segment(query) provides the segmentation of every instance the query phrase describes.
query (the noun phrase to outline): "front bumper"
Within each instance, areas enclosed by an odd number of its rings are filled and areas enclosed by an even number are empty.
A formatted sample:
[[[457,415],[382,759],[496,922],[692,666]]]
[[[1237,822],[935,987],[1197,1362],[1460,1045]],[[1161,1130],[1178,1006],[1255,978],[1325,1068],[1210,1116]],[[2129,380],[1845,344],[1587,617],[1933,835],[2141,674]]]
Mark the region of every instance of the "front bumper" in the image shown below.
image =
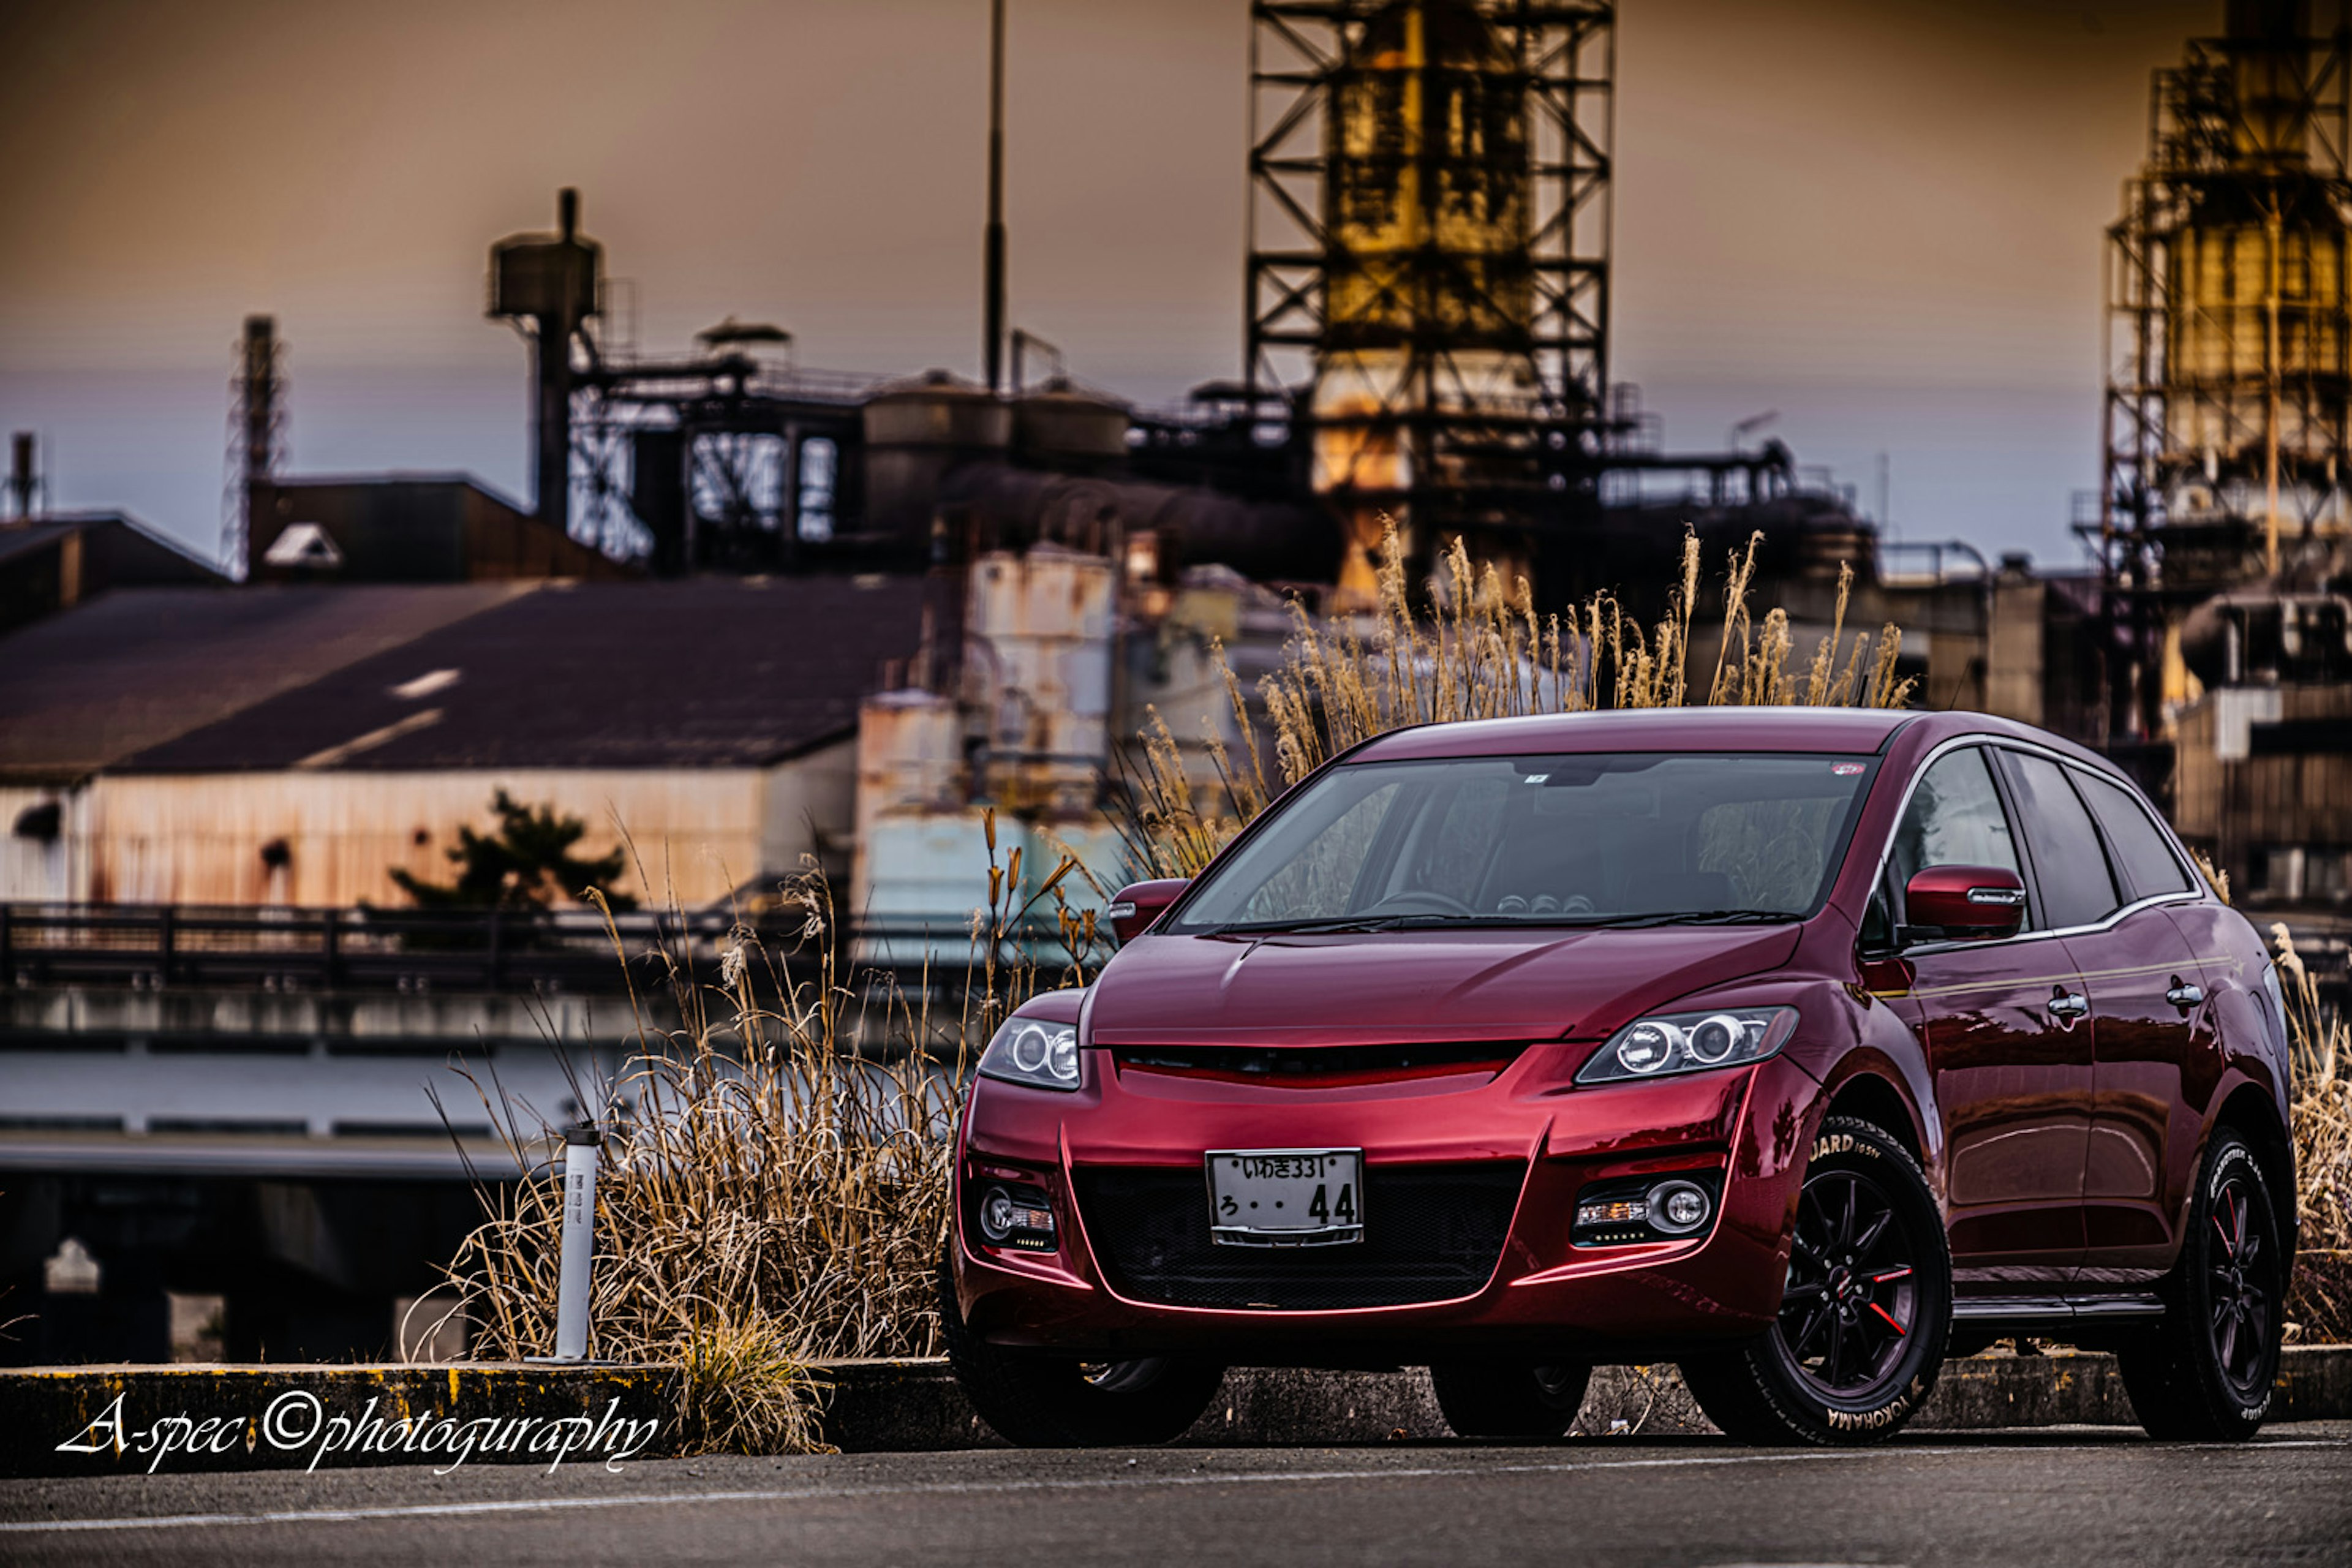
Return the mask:
[[[1584,1047],[1533,1046],[1498,1075],[1302,1090],[1115,1069],[1108,1053],[1090,1052],[1082,1089],[1063,1094],[980,1079],[967,1111],[957,1162],[955,1274],[961,1306],[971,1331],[996,1344],[1103,1354],[1192,1353],[1243,1364],[1389,1365],[1424,1363],[1435,1356],[1572,1350],[1596,1360],[1644,1359],[1757,1333],[1777,1314],[1805,1152],[1822,1113],[1817,1083],[1780,1056],[1751,1067],[1639,1083],[1576,1088],[1561,1067]],[[1490,1272],[1436,1299],[1378,1306],[1181,1305],[1159,1286],[1140,1286],[1106,1227],[1100,1173],[1200,1176],[1204,1149],[1362,1147],[1370,1192],[1382,1173],[1475,1170],[1515,1175],[1507,1225]],[[1591,1184],[1676,1172],[1717,1173],[1722,1193],[1712,1220],[1694,1237],[1602,1248],[1570,1244],[1577,1194]],[[1032,1252],[989,1247],[967,1220],[974,1182],[1021,1181],[1047,1192],[1060,1224],[1055,1249]],[[1348,1248],[1268,1254],[1268,1268],[1283,1258]],[[1367,1204],[1368,1234],[1382,1215]]]

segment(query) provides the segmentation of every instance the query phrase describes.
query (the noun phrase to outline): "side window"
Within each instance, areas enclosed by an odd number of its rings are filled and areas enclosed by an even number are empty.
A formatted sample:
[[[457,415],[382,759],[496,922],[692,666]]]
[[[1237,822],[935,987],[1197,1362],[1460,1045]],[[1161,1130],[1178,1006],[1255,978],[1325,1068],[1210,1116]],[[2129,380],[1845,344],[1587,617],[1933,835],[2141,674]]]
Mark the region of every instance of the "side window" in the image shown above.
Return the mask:
[[[2021,872],[2018,851],[1983,749],[1970,748],[1949,753],[1933,764],[1920,780],[1895,837],[1889,858],[1890,883],[1899,891],[1919,869],[1940,865],[1993,866]]]
[[[2072,777],[2097,819],[2136,899],[2191,890],[2193,885],[2161,830],[2142,804],[2130,792],[2110,781],[2081,770],[2074,770]]]
[[[2017,789],[2023,830],[2033,859],[2047,927],[2063,928],[2091,924],[2104,919],[2122,904],[2111,869],[2090,814],[2057,763],[2042,757],[2013,752],[2007,758]]]

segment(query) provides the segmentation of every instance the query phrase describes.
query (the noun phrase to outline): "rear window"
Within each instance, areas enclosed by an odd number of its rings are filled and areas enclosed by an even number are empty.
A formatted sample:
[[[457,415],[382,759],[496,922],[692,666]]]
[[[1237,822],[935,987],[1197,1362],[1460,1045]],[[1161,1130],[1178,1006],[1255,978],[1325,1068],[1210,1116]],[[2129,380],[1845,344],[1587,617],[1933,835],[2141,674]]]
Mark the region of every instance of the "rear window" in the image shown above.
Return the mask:
[[[2191,890],[2193,885],[2162,831],[2137,799],[2128,790],[2096,775],[2076,769],[2074,778],[2107,836],[2108,843],[2132,887],[2133,897],[2145,898]]]

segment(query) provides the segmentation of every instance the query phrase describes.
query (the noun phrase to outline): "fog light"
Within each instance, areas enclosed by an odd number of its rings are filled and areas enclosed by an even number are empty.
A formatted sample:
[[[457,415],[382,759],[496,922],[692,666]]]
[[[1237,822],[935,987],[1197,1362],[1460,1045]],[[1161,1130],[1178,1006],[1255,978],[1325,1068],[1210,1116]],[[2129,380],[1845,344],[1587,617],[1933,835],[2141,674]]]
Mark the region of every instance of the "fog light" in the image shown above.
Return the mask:
[[[1016,1191],[994,1184],[983,1193],[976,1213],[982,1235],[990,1245],[1043,1251],[1053,1250],[1056,1244],[1056,1226],[1053,1210],[1042,1194],[1028,1190]]]
[[[1653,1187],[1648,1196],[1648,1220],[1653,1228],[1669,1235],[1685,1235],[1702,1227],[1711,1215],[1711,1201],[1705,1189],[1689,1181],[1668,1181]]]

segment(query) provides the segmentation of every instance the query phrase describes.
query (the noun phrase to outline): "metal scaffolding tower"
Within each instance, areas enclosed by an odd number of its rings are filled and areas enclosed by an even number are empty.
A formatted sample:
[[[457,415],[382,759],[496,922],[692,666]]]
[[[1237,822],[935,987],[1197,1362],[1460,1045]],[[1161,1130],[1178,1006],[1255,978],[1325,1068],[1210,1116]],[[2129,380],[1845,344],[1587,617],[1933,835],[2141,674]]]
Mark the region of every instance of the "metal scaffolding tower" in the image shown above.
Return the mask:
[[[2077,524],[2098,556],[2111,642],[2109,732],[2118,740],[2158,735],[2179,619],[2188,607],[2233,584],[2325,577],[2345,534],[2352,461],[2352,182],[2347,182],[2347,64],[2352,64],[2352,24],[2345,0],[2230,0],[2224,36],[2191,41],[2181,64],[2154,73],[2147,163],[2124,187],[2122,217],[2108,229],[2104,479],[2096,518]]]
[[[1253,20],[1244,399],[1254,415],[1286,420],[1310,447],[1313,485],[1349,527],[1356,571],[1385,513],[1403,521],[1424,556],[1446,534],[1470,534],[1490,557],[1530,563],[1550,527],[1591,500],[1606,401],[1614,5],[1589,0],[1255,0]]]

